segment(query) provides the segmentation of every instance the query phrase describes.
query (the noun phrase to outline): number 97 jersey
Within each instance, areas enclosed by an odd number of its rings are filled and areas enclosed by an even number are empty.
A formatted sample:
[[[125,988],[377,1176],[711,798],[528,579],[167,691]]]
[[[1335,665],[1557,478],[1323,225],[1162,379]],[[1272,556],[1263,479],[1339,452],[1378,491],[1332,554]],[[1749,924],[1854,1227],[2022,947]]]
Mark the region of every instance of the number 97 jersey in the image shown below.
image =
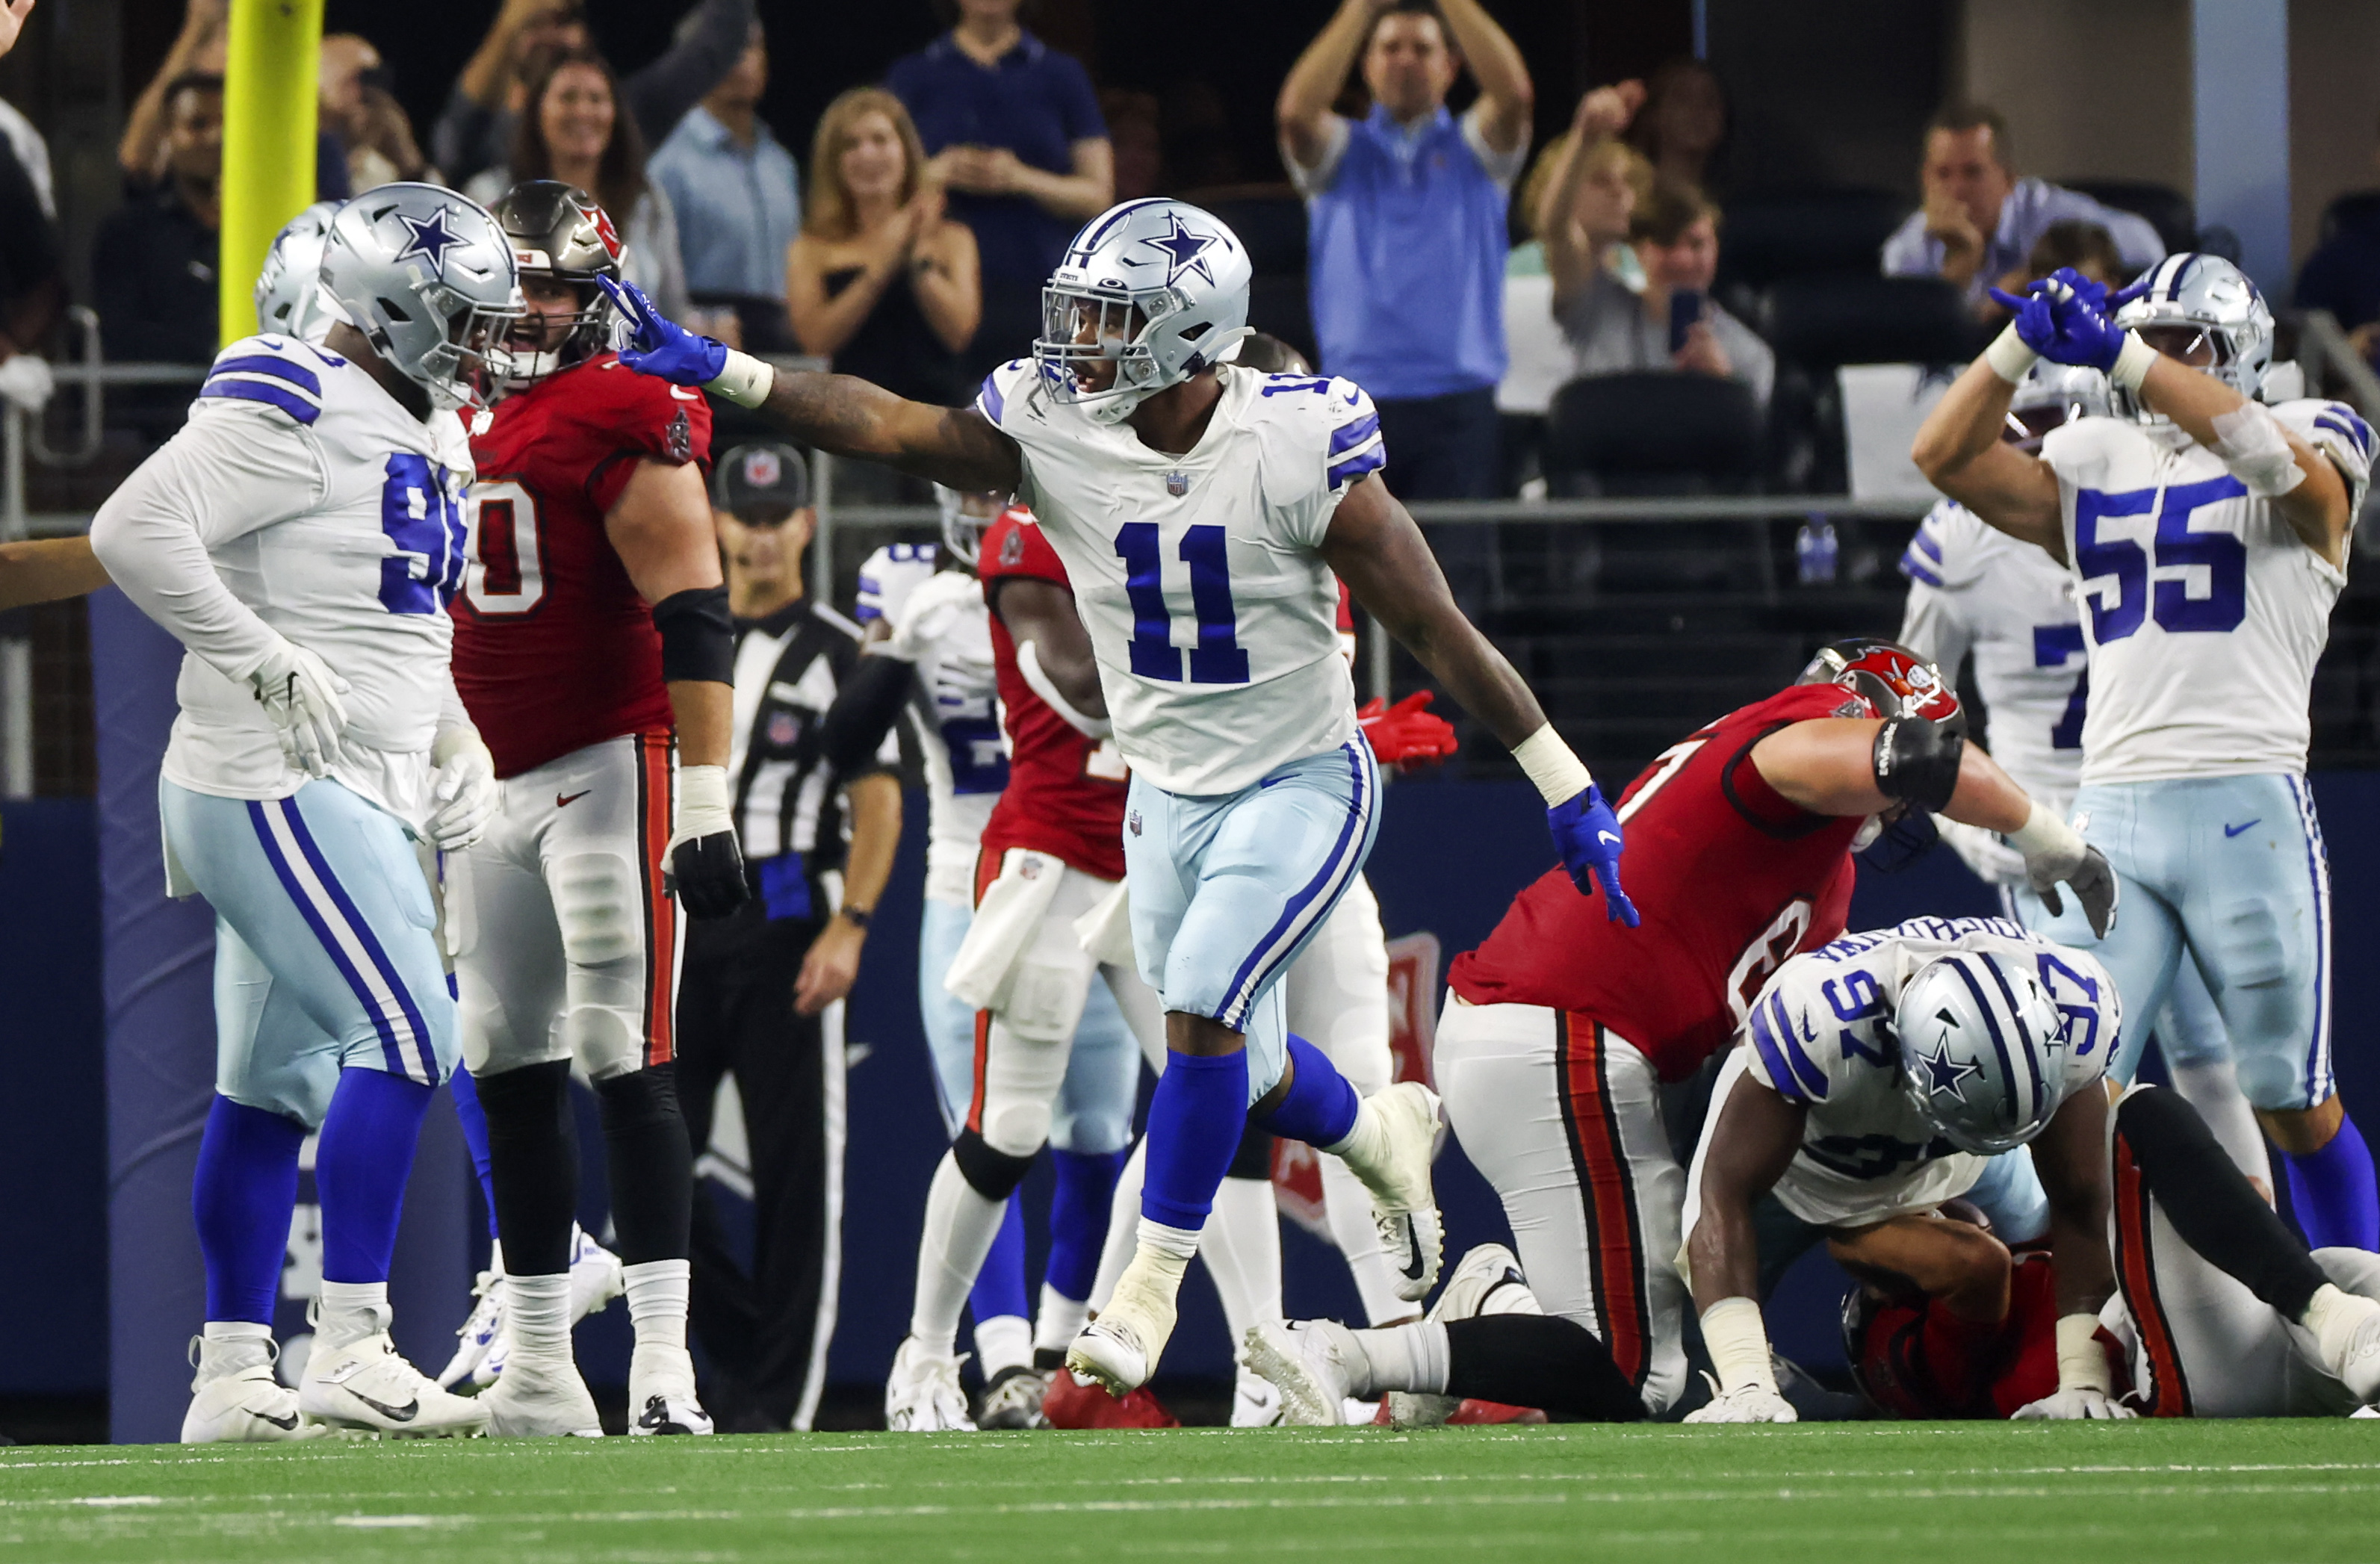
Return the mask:
[[[2310,738],[2310,685],[2344,576],[2304,543],[2271,502],[2251,495],[2216,455],[2171,428],[2094,416],[2051,431],[2042,452],[2059,480],[2066,542],[2083,611],[2091,693],[2082,735],[2084,786],[2192,777],[2302,773]],[[2342,404],[2312,399],[2282,403],[2271,410],[2283,426],[2332,461],[2347,485],[2350,514],[2360,507],[2368,479],[2374,435],[2361,417]]]
[[[1284,764],[1328,751],[1356,736],[1353,683],[1337,633],[1337,585],[1318,552],[1337,507],[1353,485],[1385,464],[1378,416],[1366,394],[1344,379],[1266,375],[1228,364],[1219,368],[1222,394],[1196,448],[1177,456],[1144,445],[1128,424],[1103,423],[1043,394],[1035,364],[1014,360],[986,378],[976,407],[1019,446],[1025,480],[1018,493],[1063,564],[1094,647],[1117,745],[1135,773],[1168,793],[1200,796],[1238,793]]]

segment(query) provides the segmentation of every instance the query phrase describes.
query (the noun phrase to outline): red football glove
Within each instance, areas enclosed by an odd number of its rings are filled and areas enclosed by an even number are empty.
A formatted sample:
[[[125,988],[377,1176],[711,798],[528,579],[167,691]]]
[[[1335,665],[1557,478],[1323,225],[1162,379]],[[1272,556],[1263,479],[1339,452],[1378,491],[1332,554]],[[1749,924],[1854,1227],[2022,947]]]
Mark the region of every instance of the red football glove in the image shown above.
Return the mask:
[[[1433,699],[1433,692],[1425,690],[1411,696],[1390,707],[1378,697],[1358,709],[1359,726],[1379,762],[1405,770],[1435,763],[1456,753],[1459,745],[1452,724],[1425,709]]]

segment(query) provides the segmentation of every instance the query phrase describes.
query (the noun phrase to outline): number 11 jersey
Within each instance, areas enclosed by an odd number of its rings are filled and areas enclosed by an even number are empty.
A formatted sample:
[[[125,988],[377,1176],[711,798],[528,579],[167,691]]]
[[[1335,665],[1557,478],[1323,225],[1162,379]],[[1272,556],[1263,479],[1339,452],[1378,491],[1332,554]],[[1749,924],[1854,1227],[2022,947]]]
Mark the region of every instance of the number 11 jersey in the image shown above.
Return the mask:
[[[472,451],[480,479],[470,490],[468,563],[455,603],[455,675],[457,690],[494,758],[496,775],[507,779],[610,737],[670,731],[674,719],[662,676],[660,637],[608,536],[604,521],[641,459],[682,463],[707,459],[711,415],[700,393],[627,371],[607,352],[505,396],[473,424]]]
[[[1356,736],[1353,684],[1337,632],[1337,584],[1318,552],[1337,506],[1356,481],[1385,465],[1377,414],[1366,394],[1344,379],[1268,375],[1227,364],[1219,370],[1223,393],[1196,447],[1178,456],[1144,445],[1128,425],[1103,423],[1048,395],[1033,361],[1013,360],[986,378],[975,406],[1021,448],[1024,481],[1018,494],[1063,563],[1094,648],[1118,748],[1135,773],[1169,793],[1204,797],[1248,788],[1282,765],[1331,750]]]
[[[2344,576],[2303,542],[2271,502],[2250,495],[2216,455],[2173,428],[2094,416],[2050,431],[2041,454],[2058,478],[2067,552],[2076,578],[2088,655],[2090,699],[2082,732],[2082,786],[2212,776],[2303,773],[2311,734],[2310,687]],[[2277,405],[2276,418],[2336,464],[2348,488],[2350,515],[2362,504],[2374,443],[2371,427],[2344,404],[2308,399]]]

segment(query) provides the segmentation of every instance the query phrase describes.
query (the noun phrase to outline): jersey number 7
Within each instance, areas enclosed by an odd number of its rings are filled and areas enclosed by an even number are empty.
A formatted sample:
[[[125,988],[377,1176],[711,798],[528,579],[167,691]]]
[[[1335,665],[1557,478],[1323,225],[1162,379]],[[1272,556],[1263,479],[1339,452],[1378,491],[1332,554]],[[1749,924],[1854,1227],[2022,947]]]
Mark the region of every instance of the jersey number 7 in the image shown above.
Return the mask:
[[[1226,531],[1221,526],[1203,525],[1186,527],[1178,554],[1189,569],[1197,642],[1188,653],[1188,682],[1211,685],[1248,683],[1250,675],[1249,655],[1236,643],[1236,620],[1229,576]],[[1130,669],[1138,677],[1183,683],[1184,652],[1172,640],[1172,621],[1162,586],[1163,561],[1160,526],[1153,523],[1130,523],[1121,527],[1113,545],[1126,565],[1126,588],[1134,617],[1134,631],[1129,646]]]

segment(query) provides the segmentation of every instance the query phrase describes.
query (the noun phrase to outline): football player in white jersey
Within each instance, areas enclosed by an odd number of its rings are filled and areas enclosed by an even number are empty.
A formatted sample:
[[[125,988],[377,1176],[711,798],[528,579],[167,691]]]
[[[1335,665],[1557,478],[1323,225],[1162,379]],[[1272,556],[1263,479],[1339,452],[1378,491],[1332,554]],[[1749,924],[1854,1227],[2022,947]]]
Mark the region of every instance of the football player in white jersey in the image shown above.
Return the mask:
[[[2072,574],[2041,549],[1995,530],[1955,501],[1945,499],[1923,520],[1900,564],[1911,583],[1899,640],[1953,678],[1972,651],[1975,683],[1985,709],[1985,746],[2025,791],[2060,818],[2069,814],[2083,767],[2082,733],[2090,689]],[[2239,1086],[2228,1037],[2193,956],[2179,960],[2169,1000],[2154,1031],[2176,1087],[2200,1111],[2240,1170],[2269,1191],[2271,1174],[2264,1134]],[[2035,454],[2047,431],[2110,410],[2106,379],[2095,370],[2044,363],[2035,365],[2015,392],[2002,440]],[[1941,837],[1985,883],[1996,885],[2010,915],[2032,929],[2046,928],[2051,915],[2026,881],[2022,857],[1992,833],[1941,818]]]
[[[2337,1096],[2330,1064],[2329,895],[2321,833],[2305,778],[2311,681],[2345,572],[2350,532],[2367,483],[2374,433],[2350,407],[2322,400],[2257,403],[2271,354],[2272,317],[2251,281],[2218,257],[2172,255],[2117,296],[2067,272],[2032,285],[2007,331],[1951,387],[1920,429],[1912,455],[1931,482],[1993,526],[2069,562],[2082,599],[2091,692],[2073,824],[2106,852],[2130,892],[2124,917],[2096,944],[2076,919],[2049,926],[2061,941],[2097,952],[2137,1014],[2157,1014],[2185,954],[2206,979],[2231,1038],[2240,1086],[2284,1159],[2296,1215],[2315,1246],[2380,1247],[2380,1204],[2370,1151]],[[2038,357],[2107,372],[2121,417],[2084,418],[2050,433],[2037,457],[1998,441],[2014,386]],[[2137,1062],[2137,1037],[2115,1068],[2128,1081]]]
[[[94,555],[128,596],[187,647],[160,788],[169,894],[203,894],[217,914],[218,1085],[200,1150],[194,1203],[210,1281],[186,1440],[294,1437],[316,1424],[386,1433],[459,1434],[483,1427],[484,1411],[439,1388],[397,1355],[388,1334],[387,1271],[418,1130],[431,1097],[457,1057],[455,1011],[432,935],[433,900],[413,843],[458,849],[482,831],[498,802],[491,758],[453,692],[445,603],[460,581],[469,455],[457,410],[477,399],[492,348],[520,302],[510,247],[483,209],[435,187],[396,184],[363,193],[333,219],[320,281],[343,313],[322,346],[271,333],[232,344],[216,360],[182,430],[111,495],[91,526]],[[270,1328],[303,1138],[315,1124],[325,1255],[316,1344],[295,1395],[274,1383]]]
[[[1939,1255],[1923,1241],[1947,1200],[1973,1199],[2012,1242],[2048,1235],[2060,1306],[2058,1390],[2018,1416],[2115,1417],[2105,1362],[2090,1341],[2114,1282],[2107,1247],[2106,1093],[2099,1084],[2121,1041],[2121,1003],[2099,963],[2002,919],[1917,919],[1886,930],[1846,936],[1784,964],[1752,1004],[1739,1046],[1722,1067],[1687,1183],[1680,1267],[1693,1292],[1718,1378],[1718,1394],[1688,1422],[1792,1422],[1796,1413],[1778,1390],[1758,1304],[1759,1279],[1782,1256],[1764,1253],[1753,1209],[1767,1193],[1851,1269],[1907,1276],[1921,1291],[1941,1290],[1912,1254]]]
[[[1343,1157],[1366,1183],[1405,1292],[1419,1299],[1436,1280],[1441,1235],[1427,1173],[1438,1113],[1434,1096],[1408,1083],[1361,1100],[1317,1049],[1288,1042],[1275,982],[1359,870],[1375,830],[1378,787],[1335,631],[1333,573],[1505,745],[1548,799],[1549,827],[1583,894],[1600,882],[1613,917],[1634,918],[1616,878],[1622,833],[1598,790],[1509,663],[1461,615],[1418,528],[1376,477],[1386,459],[1369,397],[1343,379],[1261,376],[1229,363],[1245,328],[1250,264],[1243,245],[1213,214],[1174,200],[1123,202],[1081,230],[1045,289],[1045,330],[1032,355],[992,372],[971,408],[929,408],[850,378],[786,373],[670,323],[632,288],[616,293],[636,331],[629,366],[766,408],[798,439],[970,490],[1008,489],[1030,505],[1070,575],[1093,643],[1116,739],[1135,776],[1125,839],[1136,963],[1166,1005],[1170,1061],[1152,1103],[1140,1246],[1107,1310],[1075,1340],[1068,1365],[1120,1395],[1148,1379],[1172,1328],[1178,1283],[1248,1119]]]

